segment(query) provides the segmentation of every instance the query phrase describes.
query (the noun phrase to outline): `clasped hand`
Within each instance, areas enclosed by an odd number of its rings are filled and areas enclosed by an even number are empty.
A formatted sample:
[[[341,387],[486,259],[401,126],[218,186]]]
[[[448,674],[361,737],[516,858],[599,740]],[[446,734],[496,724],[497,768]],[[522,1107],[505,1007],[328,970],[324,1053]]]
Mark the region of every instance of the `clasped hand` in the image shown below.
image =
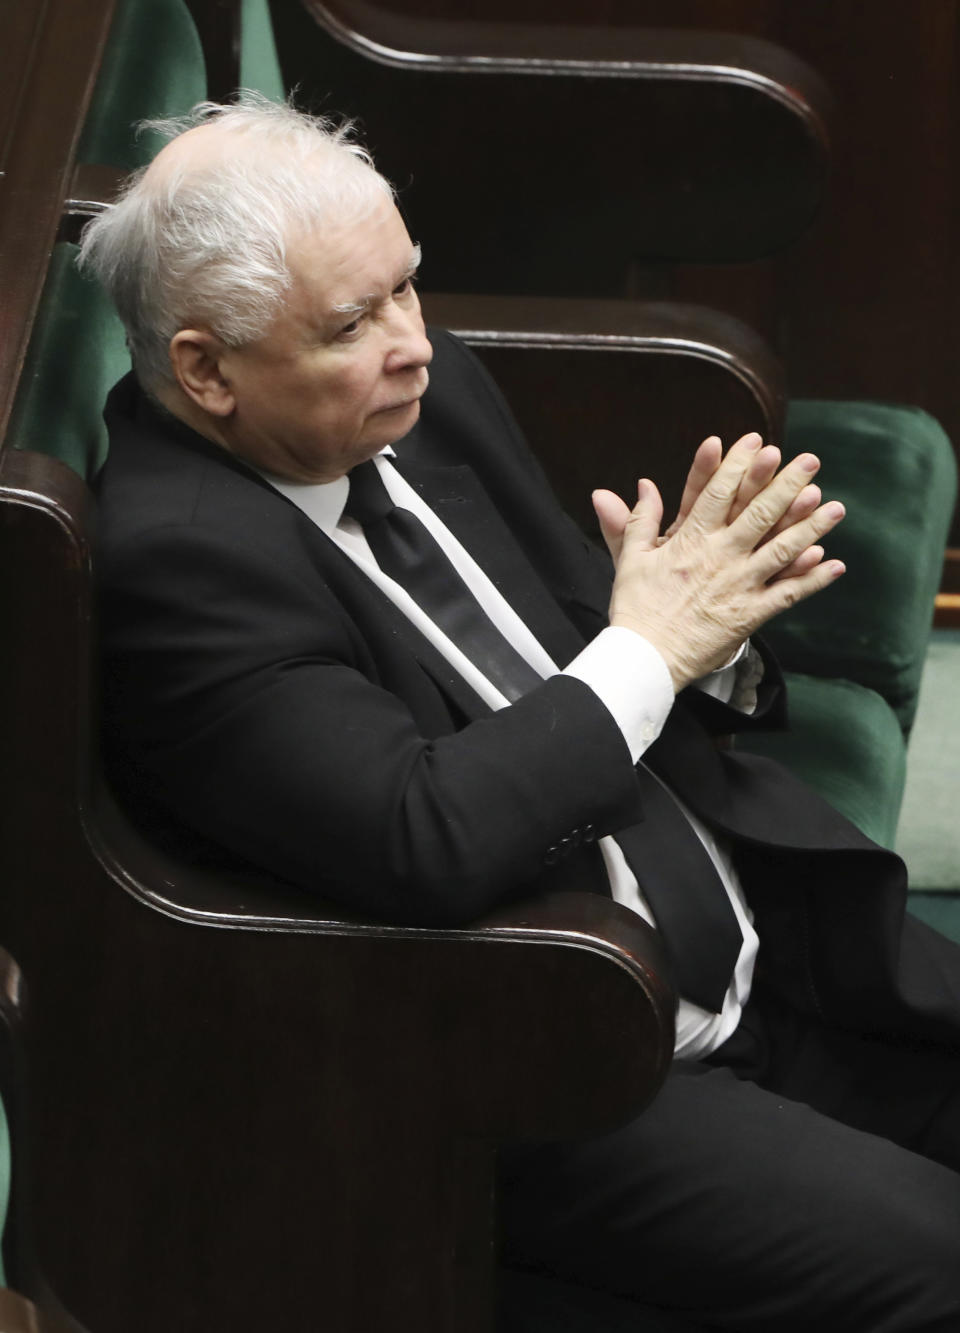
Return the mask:
[[[657,487],[646,478],[638,482],[638,499],[632,510],[613,491],[594,491],[593,505],[616,568],[609,617],[611,624],[628,627],[647,638],[663,655],[677,691],[725,663],[740,643],[776,614],[834,582],[846,569],[840,560],[824,561],[820,540],[844,517],[840,502],[821,503],[821,490],[811,481],[821,466],[814,454],[802,454],[781,468],[780,451],[753,434],[740,438],[723,457],[720,439],[711,436],[697,450],[675,521],[662,534],[663,504]]]

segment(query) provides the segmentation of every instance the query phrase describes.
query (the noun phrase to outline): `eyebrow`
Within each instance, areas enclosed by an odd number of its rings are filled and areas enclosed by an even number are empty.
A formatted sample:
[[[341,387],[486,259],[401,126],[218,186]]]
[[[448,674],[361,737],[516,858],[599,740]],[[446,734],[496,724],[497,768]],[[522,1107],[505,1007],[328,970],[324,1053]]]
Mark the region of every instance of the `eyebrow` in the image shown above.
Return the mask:
[[[332,312],[337,315],[352,315],[357,316],[366,312],[378,299],[376,294],[369,294],[356,301],[336,304],[332,308]],[[413,277],[419,268],[422,258],[422,250],[420,244],[416,244],[412,247],[410,262],[395,286]]]

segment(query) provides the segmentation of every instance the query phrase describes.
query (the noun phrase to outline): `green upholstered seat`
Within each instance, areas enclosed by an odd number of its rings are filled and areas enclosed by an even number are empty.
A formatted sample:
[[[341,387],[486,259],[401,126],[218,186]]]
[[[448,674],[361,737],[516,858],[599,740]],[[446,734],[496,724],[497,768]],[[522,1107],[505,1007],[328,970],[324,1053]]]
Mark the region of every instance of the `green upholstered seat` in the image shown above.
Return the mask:
[[[68,464],[85,480],[93,477],[105,458],[107,441],[101,412],[108,389],[131,367],[122,325],[100,285],[79,275],[74,263],[77,246],[60,242],[54,250],[22,378],[8,438],[14,446],[46,453]]]
[[[906,776],[906,750],[898,719],[888,704],[877,692],[851,681],[788,673],[789,727],[785,732],[751,736],[738,742],[739,747],[778,760],[807,782],[866,834],[885,846],[892,847]]]
[[[89,480],[102,463],[107,446],[101,415],[106,392],[130,366],[122,326],[99,285],[80,276],[74,265],[76,246],[60,242],[53,253],[8,436],[14,446],[52,454]],[[120,0],[78,149],[77,160],[131,170],[148,163],[162,142],[151,132],[136,133],[136,121],[181,114],[206,97],[206,72],[197,30],[183,0]]]
[[[790,455],[808,449],[822,458],[821,481],[826,495],[845,501],[848,516],[828,540],[829,553],[847,561],[848,572],[836,585],[773,622],[765,633],[789,670],[856,681],[879,692],[895,711],[906,734],[912,724],[948,528],[956,496],[956,464],[949,440],[937,422],[920,409],[878,403],[797,401],[788,409],[785,445]]]
[[[909,911],[949,938],[960,944],[960,893],[937,891],[933,892],[914,892],[909,895],[908,904]]]
[[[101,164],[131,170],[149,163],[162,141],[148,130],[138,135],[133,125],[140,120],[183,114],[207,96],[206,70],[197,30],[183,0],[120,0],[77,153],[77,162]]]
[[[256,90],[275,100],[282,100],[286,95],[275,44],[268,0],[242,0],[241,85],[245,88]]]

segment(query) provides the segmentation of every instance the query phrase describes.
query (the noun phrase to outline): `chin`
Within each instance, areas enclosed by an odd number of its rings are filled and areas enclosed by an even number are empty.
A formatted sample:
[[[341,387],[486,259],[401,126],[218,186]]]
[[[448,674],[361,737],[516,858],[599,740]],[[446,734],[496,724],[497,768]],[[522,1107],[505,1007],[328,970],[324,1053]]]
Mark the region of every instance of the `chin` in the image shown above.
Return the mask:
[[[378,419],[376,435],[379,440],[378,449],[395,443],[410,431],[419,418],[420,412],[420,401],[418,400],[391,408],[381,409],[376,415]]]

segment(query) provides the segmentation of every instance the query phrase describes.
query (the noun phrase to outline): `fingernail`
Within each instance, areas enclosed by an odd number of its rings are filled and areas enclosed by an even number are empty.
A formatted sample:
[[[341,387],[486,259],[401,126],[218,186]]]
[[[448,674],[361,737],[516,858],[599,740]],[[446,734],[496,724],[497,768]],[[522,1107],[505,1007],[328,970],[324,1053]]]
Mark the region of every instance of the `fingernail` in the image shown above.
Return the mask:
[[[826,511],[827,516],[832,519],[839,519],[844,517],[846,512],[845,507],[842,503],[834,501],[828,504]]]
[[[820,467],[820,460],[815,456],[811,454],[801,455],[800,464],[804,471],[811,473],[815,473]]]
[[[745,448],[751,452],[758,452],[762,446],[762,439],[760,435],[756,433],[751,433],[744,437],[742,442]]]

